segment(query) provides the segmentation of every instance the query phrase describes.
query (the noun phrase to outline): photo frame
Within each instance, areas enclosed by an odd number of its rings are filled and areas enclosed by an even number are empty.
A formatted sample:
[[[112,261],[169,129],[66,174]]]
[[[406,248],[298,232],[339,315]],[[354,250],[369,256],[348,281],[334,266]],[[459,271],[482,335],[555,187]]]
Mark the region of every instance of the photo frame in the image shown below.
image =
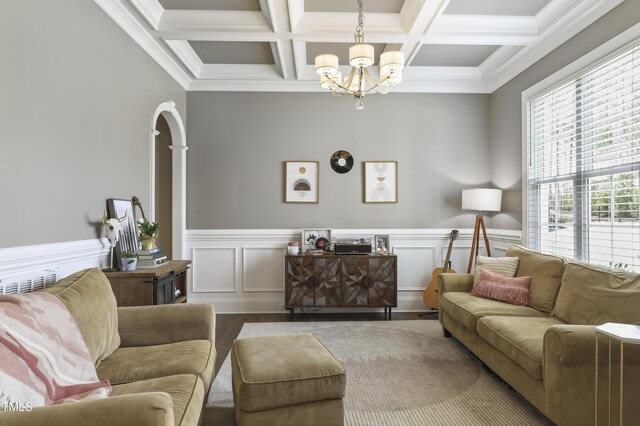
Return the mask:
[[[374,252],[379,253],[383,252],[382,248],[383,243],[384,245],[384,252],[389,253],[391,249],[390,247],[389,240],[389,235],[375,235],[373,239]]]
[[[364,175],[363,184],[363,195],[364,203],[398,203],[398,161],[365,161],[363,164]]]
[[[319,203],[319,161],[284,161],[284,202],[289,203]]]
[[[309,251],[322,250],[326,250],[326,247],[318,247],[316,244],[318,239],[322,238],[326,239],[330,244],[331,240],[331,229],[315,228],[306,228],[301,231],[302,242],[301,240],[301,252],[303,253]]]
[[[114,265],[111,267],[117,267],[120,263],[121,256],[123,252],[128,251],[136,252],[139,248],[138,232],[133,204],[132,200],[120,199],[112,199],[107,199],[107,214],[109,218],[121,218],[127,214],[121,225],[121,229],[118,242],[115,247],[114,256]]]

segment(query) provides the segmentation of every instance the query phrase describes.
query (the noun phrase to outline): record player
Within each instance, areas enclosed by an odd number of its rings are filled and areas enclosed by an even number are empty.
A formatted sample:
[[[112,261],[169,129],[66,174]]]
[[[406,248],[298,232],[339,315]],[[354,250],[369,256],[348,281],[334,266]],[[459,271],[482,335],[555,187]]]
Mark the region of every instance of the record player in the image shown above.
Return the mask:
[[[340,242],[336,242],[335,245],[335,254],[348,254],[363,255],[371,253],[371,243],[358,243]]]

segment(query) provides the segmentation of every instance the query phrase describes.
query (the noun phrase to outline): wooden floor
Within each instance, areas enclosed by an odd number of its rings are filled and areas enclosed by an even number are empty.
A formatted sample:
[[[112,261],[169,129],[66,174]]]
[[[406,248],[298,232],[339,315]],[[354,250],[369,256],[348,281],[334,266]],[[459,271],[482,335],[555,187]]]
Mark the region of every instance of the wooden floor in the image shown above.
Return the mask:
[[[287,322],[291,321],[291,316],[287,313],[276,313],[272,314],[216,314],[216,344],[217,356],[215,369],[216,375],[220,367],[230,350],[232,342],[237,336],[245,323],[273,322]],[[384,313],[295,313],[295,322],[350,321],[385,321]],[[437,320],[437,315],[428,315],[420,318],[418,313],[394,313],[392,315],[392,320]]]

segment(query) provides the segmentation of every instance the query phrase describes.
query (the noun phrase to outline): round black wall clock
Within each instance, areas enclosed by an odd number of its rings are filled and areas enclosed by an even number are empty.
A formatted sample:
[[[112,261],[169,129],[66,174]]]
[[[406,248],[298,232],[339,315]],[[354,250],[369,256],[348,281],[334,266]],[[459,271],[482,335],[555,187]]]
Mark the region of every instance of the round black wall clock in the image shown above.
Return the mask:
[[[338,173],[343,174],[348,172],[352,169],[354,162],[352,155],[348,151],[342,150],[337,151],[331,156],[330,163],[333,170]]]

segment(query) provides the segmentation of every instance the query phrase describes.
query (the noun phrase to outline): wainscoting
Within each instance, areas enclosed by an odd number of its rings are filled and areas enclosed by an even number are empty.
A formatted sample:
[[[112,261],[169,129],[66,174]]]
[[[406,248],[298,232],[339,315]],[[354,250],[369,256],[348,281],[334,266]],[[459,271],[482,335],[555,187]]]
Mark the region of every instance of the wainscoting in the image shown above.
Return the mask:
[[[190,278],[192,284],[188,296],[190,302],[210,302],[215,304],[218,313],[255,313],[284,311],[284,258],[288,241],[300,241],[300,229],[253,230],[187,230],[187,254],[193,262]],[[341,239],[379,235],[389,235],[392,250],[398,257],[398,311],[424,311],[425,307],[422,298],[423,291],[430,280],[433,269],[443,264],[448,246],[450,229],[387,229],[337,230],[333,229],[332,236]],[[466,272],[473,233],[473,229],[463,229],[454,243],[451,259],[453,269],[459,272]],[[503,256],[510,244],[521,244],[521,231],[488,230],[493,256]]]
[[[187,230],[187,255],[193,262],[189,278],[190,282],[188,296],[190,302],[213,302],[220,313],[266,313],[283,311],[284,299],[284,257],[288,241],[300,241],[300,229],[257,230]],[[421,296],[434,268],[442,265],[447,252],[449,229],[363,229],[359,230],[331,230],[338,239],[379,235],[389,235],[392,251],[398,255],[398,311],[425,311]],[[90,267],[104,267],[108,263],[109,243],[105,238],[0,249],[0,282],[39,270],[55,270],[59,279],[79,270]],[[465,273],[471,246],[472,229],[462,229],[458,240],[454,242],[451,259],[454,270]],[[521,244],[521,231],[488,230],[493,256],[502,256],[510,244]]]
[[[43,271],[55,271],[58,280],[79,270],[91,267],[106,267],[108,263],[110,245],[107,239],[92,239],[86,240],[7,248],[0,249],[0,284],[25,276]]]

